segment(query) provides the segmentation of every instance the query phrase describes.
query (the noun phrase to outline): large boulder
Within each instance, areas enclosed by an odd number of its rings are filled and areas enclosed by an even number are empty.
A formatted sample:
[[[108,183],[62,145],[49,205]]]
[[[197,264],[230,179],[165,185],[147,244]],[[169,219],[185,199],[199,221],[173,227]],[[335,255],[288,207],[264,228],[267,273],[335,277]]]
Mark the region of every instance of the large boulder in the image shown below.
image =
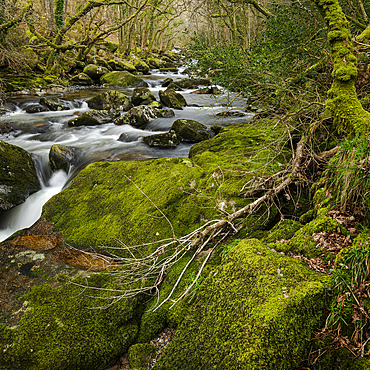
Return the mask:
[[[127,71],[113,71],[102,76],[100,80],[101,83],[106,86],[117,86],[138,87],[147,87],[148,85],[146,82]]]
[[[38,179],[34,163],[30,155],[23,149],[0,140],[0,209],[5,210],[9,209],[24,202],[28,197],[31,194],[41,189],[40,183]]]
[[[91,110],[81,114],[81,115],[75,118],[68,121],[68,126],[72,127],[83,126],[94,126],[112,122],[117,114],[116,110]]]
[[[85,73],[79,73],[71,78],[70,82],[72,85],[89,86],[94,84],[94,81]]]
[[[181,138],[178,134],[173,131],[168,132],[170,133],[157,134],[146,136],[143,138],[143,142],[147,144],[149,146],[163,149],[174,148],[180,144],[181,142]]]
[[[49,98],[44,97],[40,98],[40,104],[46,107],[50,110],[53,111],[70,110],[71,108],[70,103],[61,99],[57,98]]]
[[[132,108],[127,112],[123,114],[113,122],[117,125],[129,124],[136,127],[140,127],[153,120],[158,116],[156,110],[158,109],[143,105]]]
[[[151,57],[146,60],[146,61],[149,66],[154,69],[157,69],[161,67],[161,63],[162,64],[160,59],[152,57]]]
[[[113,90],[108,90],[88,100],[87,103],[90,108],[98,110],[108,110],[113,109],[119,111],[128,111],[132,106],[130,100],[124,93]]]
[[[70,167],[74,162],[76,154],[76,148],[62,145],[58,144],[53,144],[49,152],[49,160],[51,167],[52,171],[64,170],[67,174]]]
[[[297,367],[303,359],[308,358],[311,346],[310,338],[313,331],[324,325],[328,306],[325,299],[328,278],[311,270],[298,261],[270,250],[256,239],[245,239],[229,250],[227,257],[220,266],[213,271],[203,283],[196,297],[196,302],[181,325],[174,338],[166,349],[164,354],[156,365],[156,370],[181,369],[185,370],[213,368],[226,370],[245,369],[291,370]]]
[[[185,78],[181,80],[176,82],[181,88],[189,89],[198,87],[199,86],[207,86],[211,84],[211,83],[210,79],[206,78],[193,79]]]
[[[133,91],[133,96],[132,94],[131,100],[132,104],[137,106],[140,105],[147,105],[156,100],[154,94],[146,87],[136,87]]]
[[[170,108],[178,109],[182,109],[182,107],[187,106],[187,103],[185,99],[182,95],[178,93],[175,90],[168,88],[165,90],[160,90],[159,93],[159,97],[161,102],[166,106]]]
[[[130,72],[131,73],[136,73],[137,71],[135,67],[132,63],[128,61],[122,60],[123,61],[119,61],[118,64],[121,69],[121,70]]]
[[[177,119],[173,124],[171,129],[179,135],[185,141],[196,143],[210,138],[210,129],[202,123],[193,120],[185,119]]]
[[[109,71],[107,68],[102,66],[93,64],[89,64],[84,68],[83,73],[89,76],[92,80],[97,81],[99,81],[100,77],[108,73]]]

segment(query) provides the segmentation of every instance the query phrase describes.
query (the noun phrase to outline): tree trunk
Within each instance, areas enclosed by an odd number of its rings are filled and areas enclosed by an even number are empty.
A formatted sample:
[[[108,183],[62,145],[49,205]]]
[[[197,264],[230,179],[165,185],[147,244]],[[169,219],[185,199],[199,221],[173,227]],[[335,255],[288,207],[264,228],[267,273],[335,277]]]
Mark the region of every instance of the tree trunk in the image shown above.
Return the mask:
[[[313,0],[326,22],[328,27],[328,40],[331,48],[331,52],[334,62],[334,66],[332,74],[333,78],[333,82],[331,88],[328,92],[327,108],[330,110],[334,123],[338,131],[346,130],[350,134],[357,132],[360,133],[366,133],[370,125],[370,113],[364,110],[357,97],[355,86],[355,80],[357,76],[356,58],[353,53],[353,44],[351,40],[350,26],[339,4],[338,0]]]

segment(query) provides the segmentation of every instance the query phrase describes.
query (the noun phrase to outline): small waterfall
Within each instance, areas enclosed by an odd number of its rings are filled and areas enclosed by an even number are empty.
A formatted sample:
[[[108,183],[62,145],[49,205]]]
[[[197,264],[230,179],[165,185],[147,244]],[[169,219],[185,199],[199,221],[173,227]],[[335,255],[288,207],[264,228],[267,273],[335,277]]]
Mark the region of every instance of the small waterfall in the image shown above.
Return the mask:
[[[43,205],[54,195],[58,193],[62,190],[68,179],[68,175],[62,170],[52,174],[46,184],[44,183],[45,175],[38,169],[39,177],[41,174],[40,182],[42,185],[42,189],[36,193],[32,194],[24,203],[7,211],[5,219],[0,223],[0,241],[4,240],[18,230],[30,227],[33,223],[37,221],[41,214]]]

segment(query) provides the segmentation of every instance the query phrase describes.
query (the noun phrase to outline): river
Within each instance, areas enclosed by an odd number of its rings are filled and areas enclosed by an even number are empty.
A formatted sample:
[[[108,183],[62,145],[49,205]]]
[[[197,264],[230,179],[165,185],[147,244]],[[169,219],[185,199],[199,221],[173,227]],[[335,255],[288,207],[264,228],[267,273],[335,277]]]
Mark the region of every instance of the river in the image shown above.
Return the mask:
[[[6,106],[12,107],[13,112],[0,117],[0,121],[10,126],[15,130],[8,133],[0,135],[0,139],[23,148],[34,155],[37,171],[42,187],[40,191],[30,196],[23,204],[1,213],[0,218],[0,241],[4,240],[18,230],[29,227],[40,217],[44,203],[68,185],[81,169],[90,163],[100,160],[129,160],[141,158],[187,157],[192,144],[184,143],[173,149],[161,149],[151,148],[142,142],[142,137],[158,133],[164,133],[169,131],[174,121],[180,118],[193,119],[210,127],[216,124],[221,126],[233,124],[250,122],[252,114],[245,115],[246,100],[231,93],[223,92],[219,95],[214,95],[193,94],[194,90],[185,90],[181,92],[189,105],[182,110],[175,110],[175,118],[158,118],[146,125],[142,130],[128,125],[117,126],[112,123],[97,126],[69,127],[67,123],[70,119],[88,110],[86,100],[104,91],[114,89],[122,92],[131,97],[133,89],[124,87],[108,88],[101,87],[81,88],[76,87],[57,97],[69,101],[70,110],[60,111],[52,111],[30,114],[25,111],[29,106],[39,102],[40,97],[34,96],[18,96],[7,99]],[[80,148],[80,156],[75,166],[71,168],[68,174],[63,171],[53,173],[50,168],[48,157],[51,146],[56,143],[66,146],[70,146]],[[175,81],[187,77],[180,73],[161,73],[155,70],[150,75],[138,76],[147,82],[158,101],[158,91],[166,89],[160,86],[165,79],[170,77]],[[244,113],[243,117],[218,117],[217,114],[225,111],[225,109],[231,109],[235,111]],[[118,141],[120,135],[126,133],[126,142]]]

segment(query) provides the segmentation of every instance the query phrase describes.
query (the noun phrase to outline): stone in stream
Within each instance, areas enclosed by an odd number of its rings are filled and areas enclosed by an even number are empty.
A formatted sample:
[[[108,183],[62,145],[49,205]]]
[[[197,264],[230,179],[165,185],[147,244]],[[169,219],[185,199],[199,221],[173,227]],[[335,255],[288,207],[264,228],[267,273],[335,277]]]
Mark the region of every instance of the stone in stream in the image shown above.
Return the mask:
[[[31,194],[41,189],[41,186],[37,176],[35,166],[30,154],[23,149],[0,140],[0,209],[5,210],[9,209],[24,202]]]
[[[122,60],[123,61],[119,61],[118,64],[122,71],[127,71],[131,73],[136,73],[137,71],[134,65],[128,61]]]
[[[33,114],[31,113],[36,113],[48,111],[47,107],[43,105],[39,104],[34,104],[36,105],[32,105],[26,108],[26,113]]]
[[[160,68],[162,64],[160,60],[161,59],[151,57],[146,60],[146,61],[149,66],[150,67],[154,69],[156,69]]]
[[[83,126],[93,126],[108,123],[113,121],[117,114],[117,111],[113,110],[91,110],[81,114],[81,115],[75,118],[68,121],[68,126],[72,127]]]
[[[135,76],[129,72],[127,71],[114,71],[106,74],[102,76],[100,80],[101,84],[105,85],[106,86],[116,86],[137,87],[148,87],[148,84],[143,80]]]
[[[176,82],[172,82],[170,83],[169,83],[167,87],[168,89],[172,89],[176,91],[183,91],[183,90],[179,85],[178,86]]]
[[[74,162],[75,157],[77,149],[73,147],[60,145],[61,144],[54,144],[51,148],[49,152],[49,160],[52,171],[64,170],[67,174],[70,167]]]
[[[57,98],[49,98],[43,97],[41,98],[40,99],[40,104],[48,108],[49,110],[54,111],[70,110],[70,106],[67,103],[67,102],[61,99]]]
[[[206,78],[193,79],[185,78],[181,80],[176,82],[181,88],[189,89],[204,85],[206,86],[211,84],[211,83],[210,79]]]
[[[94,83],[94,82],[87,74],[82,72],[83,73],[80,73],[70,79],[70,83],[73,85],[88,86],[93,85]]]
[[[134,65],[136,70],[140,73],[145,75],[149,73],[150,68],[144,61],[140,59],[137,59],[133,61],[133,65]]]
[[[193,120],[185,119],[178,119],[172,125],[171,129],[179,135],[185,141],[195,143],[205,140],[210,139],[210,129],[206,126],[199,122]]]
[[[93,64],[89,64],[84,68],[83,73],[89,76],[92,80],[97,81],[101,78],[100,77],[108,73],[110,71],[105,67]]]
[[[131,99],[132,104],[136,106],[141,105],[147,105],[156,100],[156,99],[153,93],[146,87],[136,87],[133,91],[133,93]]]
[[[173,131],[168,132],[170,133],[157,134],[143,137],[143,142],[147,144],[148,146],[158,148],[165,149],[174,148],[180,144],[182,140],[180,136],[176,133]]]
[[[187,103],[184,97],[180,94],[175,91],[175,90],[167,88],[166,90],[160,90],[159,93],[160,101],[166,106],[170,108],[178,109],[182,109],[182,107],[187,106]]]
[[[169,84],[173,82],[173,79],[171,78],[166,78],[163,82],[161,86],[164,87],[168,87]]]
[[[132,105],[129,98],[123,93],[115,90],[110,90],[102,93],[88,100],[87,103],[90,108],[98,110],[108,110],[113,109],[117,111],[127,111],[132,108]]]

